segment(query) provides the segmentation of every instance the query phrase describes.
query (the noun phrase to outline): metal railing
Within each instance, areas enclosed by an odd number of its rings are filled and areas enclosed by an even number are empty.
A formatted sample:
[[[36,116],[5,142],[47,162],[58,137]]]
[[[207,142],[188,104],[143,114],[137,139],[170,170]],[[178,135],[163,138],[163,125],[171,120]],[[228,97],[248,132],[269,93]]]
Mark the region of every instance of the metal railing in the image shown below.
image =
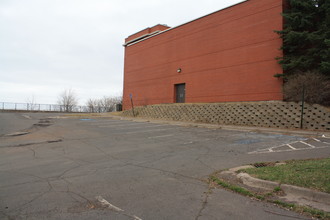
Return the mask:
[[[110,107],[92,106],[68,106],[53,104],[46,104],[24,103],[18,103],[4,102],[0,102],[0,110],[4,110],[25,111],[32,111],[53,112],[75,112],[94,113],[111,112],[120,110],[120,108],[118,108],[120,104],[114,104],[114,105]]]

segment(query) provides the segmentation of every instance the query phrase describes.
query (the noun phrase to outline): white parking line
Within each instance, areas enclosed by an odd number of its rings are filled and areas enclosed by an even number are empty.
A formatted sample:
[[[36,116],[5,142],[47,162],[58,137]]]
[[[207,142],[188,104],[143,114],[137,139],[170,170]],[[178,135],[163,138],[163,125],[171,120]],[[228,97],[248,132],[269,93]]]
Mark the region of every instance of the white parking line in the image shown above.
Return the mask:
[[[95,125],[102,125],[117,124],[122,124],[126,122],[114,122],[116,123],[112,122],[90,122],[90,124]]]
[[[96,198],[97,200],[102,206],[114,211],[117,212],[121,213],[121,214],[129,217],[133,219],[134,220],[142,220],[142,219],[134,215],[132,215],[127,213],[126,214],[124,210],[118,207],[113,205],[106,200],[102,197],[101,196],[97,196]]]
[[[120,123],[122,124],[118,124],[110,125],[111,124],[107,125],[99,126],[97,127],[104,128],[119,127],[126,126],[130,126],[131,127],[135,125],[139,125],[139,126],[142,124],[132,123]]]
[[[296,148],[295,148],[289,144],[286,144],[287,146],[294,150],[296,150]]]
[[[150,126],[146,126],[134,127],[135,126],[131,127],[131,126],[128,128],[119,128],[115,130],[122,130],[131,128],[134,129],[141,129],[145,128],[160,127],[167,127],[171,125],[148,125]]]
[[[125,132],[122,134],[129,134],[142,133],[151,132],[158,131],[162,131],[171,130],[169,128],[167,129],[160,129],[146,130],[137,131],[129,132]]]
[[[170,137],[174,135],[175,134],[170,134],[168,135],[154,136],[148,137],[148,139],[153,139],[166,137]]]
[[[101,204],[101,205],[113,210],[118,212],[122,212],[125,210],[119,209],[121,208],[115,206],[111,204],[100,196],[97,196],[96,198]]]
[[[296,148],[295,150],[291,149],[283,150],[277,150],[275,151],[270,148],[268,149],[264,149],[251,152],[248,152],[248,154],[255,154],[272,153],[289,152],[304,150],[320,149],[327,148],[329,147],[326,146],[320,146],[322,147],[309,148],[311,147],[305,148]]]
[[[306,145],[312,147],[310,148],[315,148],[315,146],[307,143],[303,141],[300,141],[300,143],[302,143]]]
[[[330,145],[330,143],[322,141],[318,139],[314,138],[311,138],[318,142],[325,144]]]
[[[318,149],[327,148],[330,146],[315,146],[311,144],[304,142],[307,140],[314,140],[320,143],[330,145],[330,143],[326,142],[324,142],[316,138],[312,138],[308,139],[305,139],[305,141],[295,141],[287,144],[283,144],[278,146],[271,147],[263,149],[255,150],[257,151],[248,152],[248,154],[257,154],[266,153],[270,153],[275,152],[273,153],[280,152],[285,152],[302,150]],[[295,146],[293,145],[298,143],[303,144],[309,147],[297,147],[299,148],[293,147]],[[287,149],[283,149],[286,145]]]

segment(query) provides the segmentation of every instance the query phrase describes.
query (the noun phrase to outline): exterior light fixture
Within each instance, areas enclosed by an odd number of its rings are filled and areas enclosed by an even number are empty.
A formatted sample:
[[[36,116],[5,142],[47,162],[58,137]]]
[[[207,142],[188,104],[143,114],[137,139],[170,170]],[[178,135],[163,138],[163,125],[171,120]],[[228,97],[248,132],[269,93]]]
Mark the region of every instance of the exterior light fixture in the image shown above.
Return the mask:
[[[177,71],[177,73],[181,73],[182,70],[180,69],[182,68],[178,68]]]

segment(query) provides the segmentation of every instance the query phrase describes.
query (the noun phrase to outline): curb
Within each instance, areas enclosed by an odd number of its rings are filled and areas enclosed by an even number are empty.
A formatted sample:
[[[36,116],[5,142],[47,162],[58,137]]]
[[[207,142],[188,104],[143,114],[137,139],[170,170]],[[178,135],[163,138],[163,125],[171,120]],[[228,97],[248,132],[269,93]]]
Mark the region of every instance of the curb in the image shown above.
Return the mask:
[[[240,179],[242,182],[244,184],[251,187],[256,187],[261,188],[267,190],[271,190],[271,191],[276,187],[281,186],[278,183],[265,180],[258,179],[250,176],[249,174],[245,173],[240,173],[236,175],[238,179]]]
[[[268,190],[273,191],[275,187],[280,187],[282,191],[286,194],[286,196],[279,197],[287,200],[297,202],[298,204],[305,205],[328,212],[330,212],[330,194],[296,186],[286,184],[282,184],[275,182],[264,180],[253,177],[246,173],[236,173],[237,170],[243,169],[250,168],[254,167],[250,165],[246,166],[242,166],[234,168],[229,169],[229,171],[224,171],[219,174],[230,174],[234,176],[243,183],[243,184],[253,188]]]

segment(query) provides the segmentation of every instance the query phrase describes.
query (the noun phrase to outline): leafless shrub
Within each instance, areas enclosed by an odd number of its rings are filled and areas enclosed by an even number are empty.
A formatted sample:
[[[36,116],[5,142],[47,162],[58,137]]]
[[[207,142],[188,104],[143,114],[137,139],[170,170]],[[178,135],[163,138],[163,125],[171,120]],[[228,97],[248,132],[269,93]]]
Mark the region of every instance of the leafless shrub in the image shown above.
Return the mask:
[[[312,104],[319,104],[323,105],[328,106],[330,105],[330,79],[326,76],[318,73],[312,72],[308,72],[304,73],[298,73],[291,76],[287,78],[287,80],[284,84],[283,88],[284,98],[287,101],[291,101],[298,102],[302,100],[303,87],[305,87],[305,102]]]
[[[121,104],[122,102],[122,98],[121,96],[107,97],[106,96],[100,99],[89,99],[86,104],[87,104],[90,113],[91,112],[100,112],[98,113],[105,112],[111,112],[115,110],[116,104]]]

